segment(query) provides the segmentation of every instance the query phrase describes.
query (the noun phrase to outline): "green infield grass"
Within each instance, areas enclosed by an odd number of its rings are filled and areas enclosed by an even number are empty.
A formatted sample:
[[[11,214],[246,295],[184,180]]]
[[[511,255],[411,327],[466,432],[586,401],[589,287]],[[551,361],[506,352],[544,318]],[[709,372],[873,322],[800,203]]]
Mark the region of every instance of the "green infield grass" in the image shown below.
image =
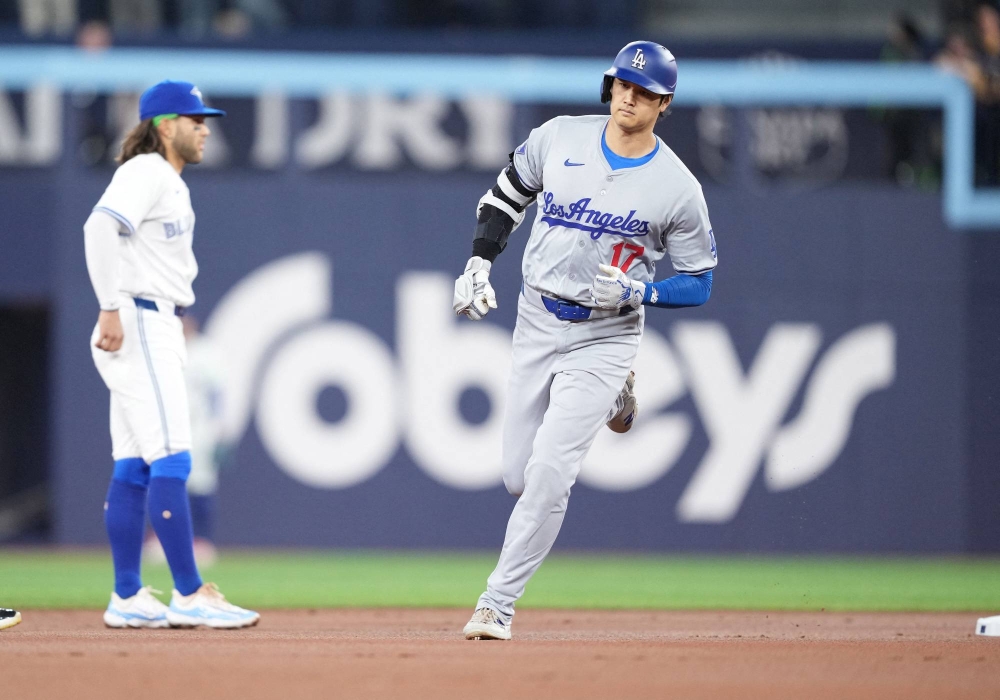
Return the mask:
[[[844,558],[814,557],[583,555],[551,555],[532,580],[519,606],[552,608],[729,609],[893,611],[965,611],[1000,612],[1000,558]],[[226,596],[243,606],[265,608],[366,607],[379,606],[434,607],[472,607],[495,563],[496,553],[421,553],[416,552],[294,551],[224,551],[217,564],[203,572],[205,580],[217,581]],[[100,608],[106,606],[112,585],[110,555],[103,551],[0,550],[0,606],[23,608]],[[168,593],[172,586],[166,566],[144,566],[145,583]]]

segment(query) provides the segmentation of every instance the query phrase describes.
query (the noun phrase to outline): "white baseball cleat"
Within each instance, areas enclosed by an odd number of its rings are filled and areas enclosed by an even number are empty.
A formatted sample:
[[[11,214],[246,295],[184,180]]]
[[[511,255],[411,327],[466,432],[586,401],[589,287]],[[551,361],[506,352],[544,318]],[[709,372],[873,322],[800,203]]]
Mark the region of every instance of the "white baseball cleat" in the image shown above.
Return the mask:
[[[6,629],[15,626],[21,622],[21,616],[19,612],[15,610],[0,608],[0,630]]]
[[[638,404],[633,390],[635,381],[635,373],[631,370],[624,386],[616,400],[615,405],[611,410],[611,414],[606,425],[613,431],[619,433],[625,433],[631,428],[638,413]]]
[[[123,599],[113,592],[110,603],[103,617],[106,626],[112,628],[165,628],[170,626],[166,616],[167,607],[152,594],[161,592],[147,586],[139,589],[136,594],[131,597]]]
[[[241,608],[228,602],[214,583],[205,583],[195,592],[187,596],[182,596],[177,590],[173,590],[171,602],[166,614],[170,625],[176,627],[190,627],[205,626],[218,629],[232,629],[253,626],[259,622],[261,616],[256,612]]]
[[[493,609],[484,607],[477,609],[463,630],[466,640],[511,640],[511,630],[510,623],[505,623]]]
[[[1000,637],[1000,615],[978,619],[976,626],[976,634],[982,636],[987,636]]]

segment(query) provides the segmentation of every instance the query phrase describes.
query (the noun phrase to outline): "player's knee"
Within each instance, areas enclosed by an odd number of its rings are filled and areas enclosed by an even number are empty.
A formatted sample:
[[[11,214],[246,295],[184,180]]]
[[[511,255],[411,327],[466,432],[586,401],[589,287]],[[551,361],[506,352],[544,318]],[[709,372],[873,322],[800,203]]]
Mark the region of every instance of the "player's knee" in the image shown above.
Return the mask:
[[[144,488],[148,487],[150,476],[150,468],[142,458],[135,457],[116,460],[114,464],[113,479],[125,483]]]
[[[516,475],[512,474],[509,475],[505,473],[503,477],[503,481],[508,493],[517,497],[521,496],[524,490],[524,481],[523,474]]]
[[[176,453],[154,461],[150,466],[150,474],[151,478],[176,478],[186,482],[190,474],[192,464],[190,451],[185,451]]]
[[[529,466],[525,473],[524,495],[533,501],[537,502],[539,508],[550,511],[565,508],[574,480],[555,467],[538,463]]]
[[[524,450],[511,448],[505,443],[501,458],[501,471],[504,484],[508,492],[514,496],[520,496],[524,490],[524,475],[526,466],[531,454],[529,449],[525,454]]]

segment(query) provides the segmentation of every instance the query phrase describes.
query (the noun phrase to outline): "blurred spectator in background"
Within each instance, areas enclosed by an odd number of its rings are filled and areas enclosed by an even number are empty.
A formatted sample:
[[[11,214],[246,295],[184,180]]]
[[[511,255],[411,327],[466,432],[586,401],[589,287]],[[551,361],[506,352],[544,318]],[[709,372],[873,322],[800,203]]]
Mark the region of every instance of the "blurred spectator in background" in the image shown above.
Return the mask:
[[[936,178],[930,154],[929,127],[926,115],[921,110],[907,109],[883,109],[879,113],[886,128],[888,140],[888,175],[900,184],[909,185],[919,183],[926,185],[931,184]],[[899,13],[889,25],[887,40],[881,51],[881,61],[893,63],[925,62],[928,56],[925,40],[914,19],[905,13]]]
[[[975,80],[978,72],[975,54],[968,30],[963,26],[956,26],[950,30],[941,50],[935,57],[934,61],[938,66],[955,74],[971,83]]]
[[[163,20],[160,0],[108,0],[108,9],[111,27],[114,32],[129,33],[147,33],[157,31],[162,25]]]
[[[37,37],[50,35],[63,36],[72,35],[76,29],[78,18],[77,0],[18,0],[19,8],[20,26],[23,32],[32,37]]]
[[[113,41],[113,36],[110,28],[106,22],[98,20],[92,20],[83,23],[77,33],[76,40],[77,44],[80,48],[92,51],[99,51],[110,47]]]
[[[934,62],[943,69],[955,74],[973,86],[979,81],[980,70],[976,58],[973,41],[968,25],[954,25],[949,31],[942,49],[935,57]],[[979,159],[979,151],[981,143],[977,132],[975,145],[976,151],[976,163]]]
[[[78,23],[103,22],[116,34],[150,33],[163,28],[174,28],[188,37],[202,37],[212,33],[233,36],[288,27],[307,29],[354,26],[371,27],[467,27],[502,29],[534,27],[540,23],[560,28],[626,29],[636,27],[640,16],[640,0],[0,0],[0,10],[8,3],[19,8],[18,15],[23,31],[31,36],[73,34]]]
[[[79,0],[79,15],[83,25],[88,31],[96,33],[98,28],[102,23],[114,33],[130,34],[155,32],[163,26],[163,8],[160,0]]]
[[[189,36],[202,36],[212,31],[229,36],[238,36],[254,30],[269,30],[284,27],[288,24],[288,15],[285,5],[279,0],[177,0],[178,26],[181,32]]]
[[[976,99],[975,146],[975,182],[977,186],[1000,186],[1000,14],[993,4],[980,4],[973,19],[974,30],[966,24],[954,27],[950,30],[944,48],[936,59],[938,65],[957,74],[970,84]]]
[[[976,182],[981,186],[1000,186],[1000,13],[992,4],[983,4],[978,9],[976,19],[978,42],[978,63],[979,73],[972,84],[977,97],[976,128]]]
[[[218,559],[215,544],[216,500],[220,469],[226,460],[231,448],[222,441],[222,392],[224,384],[224,361],[210,337],[200,334],[200,327],[196,318],[189,314],[182,317],[187,354],[185,377],[192,424],[191,439],[192,469],[187,483],[194,540],[194,555],[199,567],[209,567]],[[163,549],[151,530],[143,547],[143,556],[149,563],[166,563]]]

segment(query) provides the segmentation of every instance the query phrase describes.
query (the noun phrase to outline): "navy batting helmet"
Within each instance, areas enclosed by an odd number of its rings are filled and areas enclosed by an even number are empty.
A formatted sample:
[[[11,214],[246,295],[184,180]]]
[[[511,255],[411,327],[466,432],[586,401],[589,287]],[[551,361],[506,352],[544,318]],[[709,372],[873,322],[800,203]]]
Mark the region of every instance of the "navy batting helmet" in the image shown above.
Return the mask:
[[[673,94],[676,86],[677,70],[675,58],[666,48],[654,42],[644,41],[638,41],[627,44],[617,55],[611,68],[605,72],[601,92],[601,103],[608,103],[611,98],[611,87],[615,78],[636,84],[656,94],[663,95]]]

